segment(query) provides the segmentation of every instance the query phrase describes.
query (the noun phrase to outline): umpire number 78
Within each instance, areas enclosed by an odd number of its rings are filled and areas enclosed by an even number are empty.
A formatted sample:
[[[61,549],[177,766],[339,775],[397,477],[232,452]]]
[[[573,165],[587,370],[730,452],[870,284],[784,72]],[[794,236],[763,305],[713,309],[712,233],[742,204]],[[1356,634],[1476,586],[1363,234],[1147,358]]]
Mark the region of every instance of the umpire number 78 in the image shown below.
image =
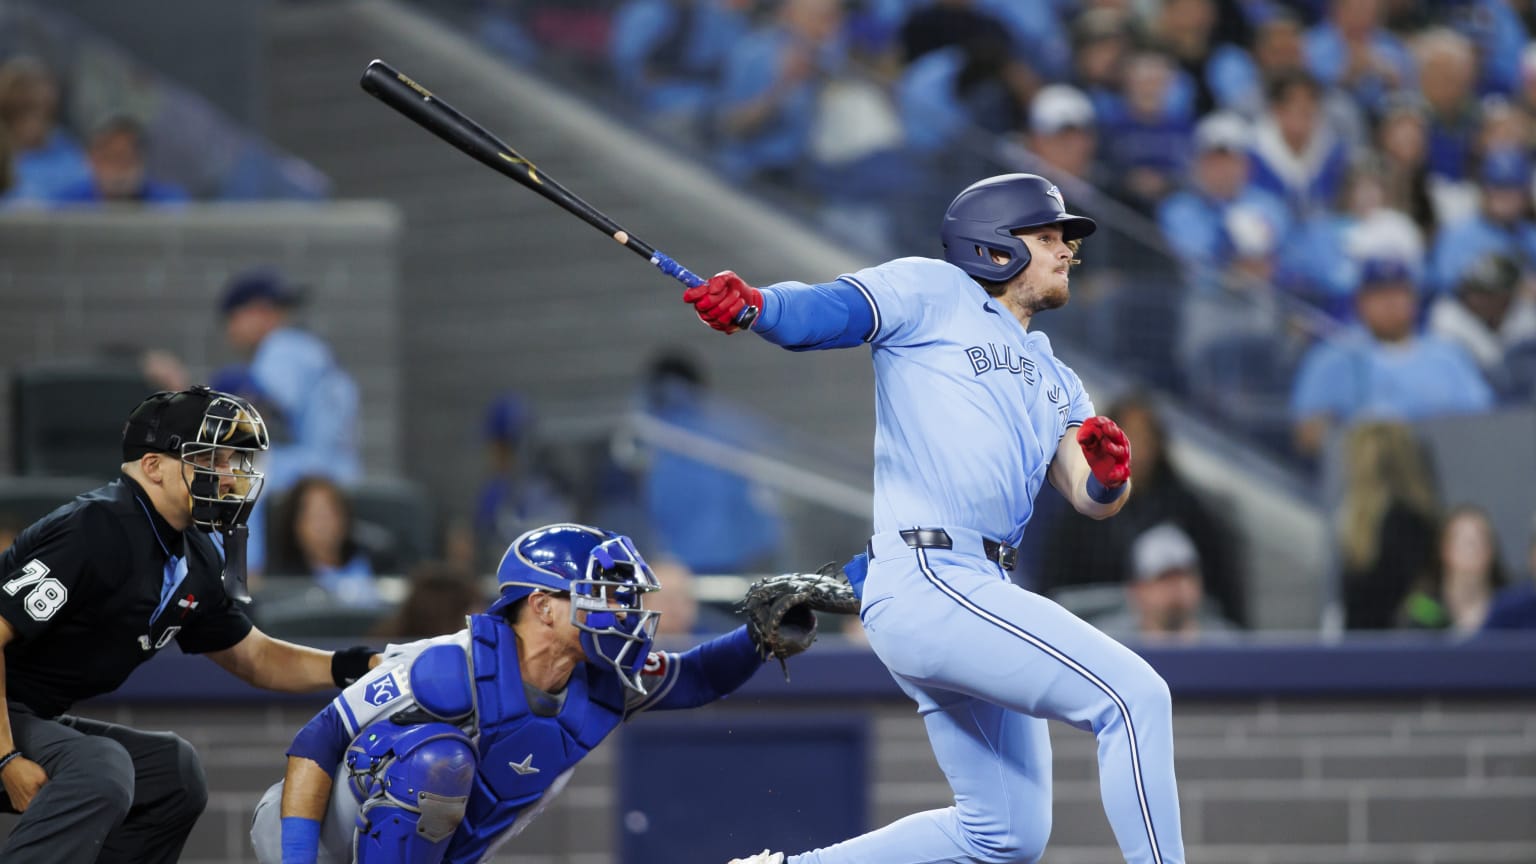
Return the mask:
[[[34,620],[43,621],[50,619],[67,600],[68,592],[65,586],[55,578],[47,578],[50,569],[38,559],[32,559],[22,569],[21,574],[1,585],[6,594],[14,597],[21,589],[33,586],[22,603],[25,609]]]

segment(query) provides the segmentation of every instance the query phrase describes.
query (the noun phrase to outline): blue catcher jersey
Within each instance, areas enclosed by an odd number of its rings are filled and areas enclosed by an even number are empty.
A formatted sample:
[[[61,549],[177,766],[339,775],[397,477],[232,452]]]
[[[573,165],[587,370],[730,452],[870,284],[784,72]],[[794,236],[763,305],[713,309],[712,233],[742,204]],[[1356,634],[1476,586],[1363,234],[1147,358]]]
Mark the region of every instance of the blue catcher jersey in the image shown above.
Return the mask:
[[[868,335],[876,376],[876,404],[874,529],[877,533],[919,526],[963,527],[1017,545],[1062,435],[1096,413],[1077,375],[1055,357],[1045,333],[1027,331],[1013,315],[958,267],[936,259],[902,258],[839,279],[856,287],[873,309],[874,327]],[[799,283],[787,283],[764,291],[804,289]]]
[[[470,797],[463,824],[452,840],[445,861],[478,861],[536,817],[545,802],[562,788],[572,768],[624,719],[627,691],[615,675],[588,675],[588,664],[578,665],[567,685],[558,713],[548,717],[532,713],[518,668],[516,640],[511,629],[498,617],[475,615],[470,629],[480,753],[475,792]]]
[[[467,631],[397,647],[372,673],[347,688],[336,700],[347,731],[355,737],[370,724],[409,709],[430,708],[432,700],[422,699],[412,684],[414,663],[436,645],[453,645],[468,653],[474,712],[463,718],[446,718],[464,730],[481,754],[463,823],[454,834],[444,864],[467,864],[487,860],[497,847],[521,831],[565,785],[574,766],[622,721],[627,710],[642,708],[649,700],[624,688],[615,675],[588,675],[588,665],[578,666],[566,688],[563,704],[553,717],[534,715],[522,687],[513,632],[498,616],[473,615]],[[346,779],[344,765],[336,772],[338,786]]]

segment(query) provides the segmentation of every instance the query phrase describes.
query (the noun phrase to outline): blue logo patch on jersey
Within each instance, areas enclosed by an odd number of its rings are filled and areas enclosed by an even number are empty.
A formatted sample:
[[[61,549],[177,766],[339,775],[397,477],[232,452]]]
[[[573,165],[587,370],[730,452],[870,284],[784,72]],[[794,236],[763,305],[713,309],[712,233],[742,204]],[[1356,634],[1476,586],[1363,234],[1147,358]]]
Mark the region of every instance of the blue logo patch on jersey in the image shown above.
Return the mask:
[[[387,704],[400,696],[400,689],[394,677],[394,672],[368,685],[366,689],[365,701],[369,704],[378,707]]]

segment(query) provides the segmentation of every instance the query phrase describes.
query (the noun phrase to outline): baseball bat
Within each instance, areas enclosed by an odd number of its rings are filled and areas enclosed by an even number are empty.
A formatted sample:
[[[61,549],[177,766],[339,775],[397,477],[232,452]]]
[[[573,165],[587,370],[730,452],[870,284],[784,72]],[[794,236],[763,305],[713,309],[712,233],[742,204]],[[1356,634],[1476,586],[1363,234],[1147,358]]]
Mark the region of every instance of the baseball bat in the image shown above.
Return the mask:
[[[662,272],[689,287],[703,284],[705,280],[628,231],[602,212],[552,178],[502,140],[421,85],[380,59],[375,59],[366,67],[360,82],[363,90],[476,160],[539,194],[647,260]],[[740,313],[735,323],[745,329],[756,316],[759,310],[749,306]]]

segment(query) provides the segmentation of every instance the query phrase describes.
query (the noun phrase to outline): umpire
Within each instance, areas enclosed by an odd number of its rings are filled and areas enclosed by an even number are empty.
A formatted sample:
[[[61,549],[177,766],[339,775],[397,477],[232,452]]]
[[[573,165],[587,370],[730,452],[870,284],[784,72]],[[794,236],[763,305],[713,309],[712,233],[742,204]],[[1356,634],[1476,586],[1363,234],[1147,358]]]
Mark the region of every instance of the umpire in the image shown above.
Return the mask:
[[[245,522],[263,484],[254,457],[268,446],[267,429],[246,400],[201,386],[149,396],[130,415],[123,432],[121,477],[85,494],[26,528],[0,557],[0,646],[5,661],[0,686],[0,810],[23,814],[0,850],[5,864],[59,864],[63,862],[174,862],[207,801],[206,781],[196,754],[186,740],[168,732],[152,733],[65,714],[75,702],[112,691],[174,638],[184,652],[202,654],[254,687],[303,693],[344,685],[366,673],[374,658],[362,647],[333,653],[276,640],[255,629],[243,611]]]

